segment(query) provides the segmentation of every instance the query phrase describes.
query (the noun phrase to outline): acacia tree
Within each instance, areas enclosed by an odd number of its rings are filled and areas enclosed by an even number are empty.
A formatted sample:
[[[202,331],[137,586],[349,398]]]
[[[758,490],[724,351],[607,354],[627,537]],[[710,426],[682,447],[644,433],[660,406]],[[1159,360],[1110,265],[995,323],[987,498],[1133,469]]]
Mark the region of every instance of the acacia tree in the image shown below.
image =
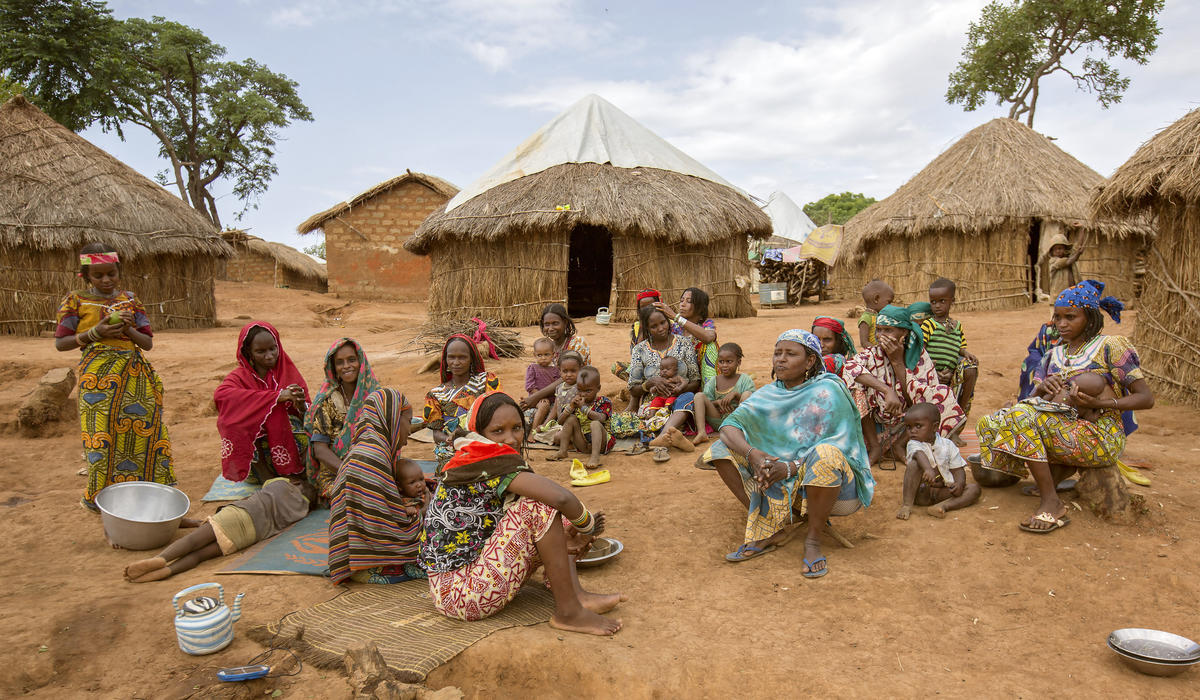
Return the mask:
[[[298,97],[296,83],[249,58],[239,62],[221,60],[227,51],[197,30],[162,18],[113,20],[103,4],[90,0],[0,0],[0,63],[5,78],[27,83],[32,100],[61,122],[78,130],[98,122],[105,130],[132,123],[149,130],[159,142],[160,155],[168,162],[181,198],[220,228],[221,220],[212,189],[217,180],[232,182],[234,196],[244,204],[238,216],[254,205],[278,170],[273,161],[278,132],[294,120],[312,121],[311,113]],[[78,25],[89,29],[77,38],[72,29]],[[170,177],[159,177],[162,184],[170,184]]]
[[[1107,61],[1118,56],[1144,65],[1155,50],[1160,29],[1156,20],[1165,0],[1014,0],[992,2],[983,8],[979,21],[970,24],[962,59],[949,77],[947,103],[962,103],[966,111],[975,111],[993,94],[998,105],[1010,104],[1009,118],[1022,119],[1032,128],[1042,79],[1060,71],[1070,77],[1081,91],[1094,93],[1103,108],[1119,102],[1131,82]]]
[[[828,223],[841,225],[865,208],[876,202],[875,198],[867,197],[860,193],[852,193],[847,191],[840,194],[830,194],[819,200],[804,205],[803,210],[810,219],[819,226]]]

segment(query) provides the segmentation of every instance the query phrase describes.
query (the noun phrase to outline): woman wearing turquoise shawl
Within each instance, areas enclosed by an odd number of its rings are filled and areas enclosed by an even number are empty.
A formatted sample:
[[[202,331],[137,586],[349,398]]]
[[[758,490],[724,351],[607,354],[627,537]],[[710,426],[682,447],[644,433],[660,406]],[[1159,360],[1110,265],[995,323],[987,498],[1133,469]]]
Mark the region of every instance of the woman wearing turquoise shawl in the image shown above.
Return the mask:
[[[351,445],[351,430],[358,418],[366,398],[380,386],[360,345],[351,338],[340,338],[327,351],[324,362],[325,380],[305,415],[304,428],[309,437],[308,477],[317,490],[320,504],[328,506],[332,497],[331,489],[341,464]]]
[[[748,510],[743,544],[725,558],[735,563],[765,554],[784,544],[795,532],[789,525],[807,500],[808,525],[802,575],[814,579],[828,573],[826,558],[821,554],[820,539],[830,515],[847,515],[871,503],[875,483],[869,469],[857,411],[844,383],[836,375],[826,372],[821,359],[820,341],[808,331],[796,329],[781,333],[775,345],[773,361],[774,382],[759,389],[723,420],[719,438],[702,458],[717,470],[724,482]]]
[[[875,323],[880,344],[863,350],[846,361],[842,375],[852,391],[862,418],[862,425],[871,465],[894,447],[899,451],[894,457],[904,463],[903,449],[907,442],[903,418],[904,412],[915,403],[932,403],[939,408],[941,419],[938,430],[941,435],[947,436],[965,420],[965,415],[955,399],[953,390],[940,382],[934,365],[924,348],[924,341],[919,321],[913,318],[914,311],[920,319],[929,305],[922,302],[909,307],[887,306],[878,312]]]

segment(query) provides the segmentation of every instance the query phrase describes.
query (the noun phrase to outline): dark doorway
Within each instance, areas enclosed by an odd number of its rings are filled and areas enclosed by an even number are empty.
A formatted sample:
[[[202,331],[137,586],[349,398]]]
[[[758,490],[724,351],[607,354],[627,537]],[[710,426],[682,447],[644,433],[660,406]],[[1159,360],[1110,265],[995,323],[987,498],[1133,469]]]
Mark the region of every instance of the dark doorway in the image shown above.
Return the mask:
[[[613,269],[613,251],[611,234],[606,228],[579,224],[571,231],[567,285],[569,315],[575,317],[595,315],[598,308],[609,306]]]
[[[1041,220],[1032,218],[1029,233],[1029,240],[1027,248],[1027,292],[1032,303],[1037,303],[1038,265],[1040,254]]]

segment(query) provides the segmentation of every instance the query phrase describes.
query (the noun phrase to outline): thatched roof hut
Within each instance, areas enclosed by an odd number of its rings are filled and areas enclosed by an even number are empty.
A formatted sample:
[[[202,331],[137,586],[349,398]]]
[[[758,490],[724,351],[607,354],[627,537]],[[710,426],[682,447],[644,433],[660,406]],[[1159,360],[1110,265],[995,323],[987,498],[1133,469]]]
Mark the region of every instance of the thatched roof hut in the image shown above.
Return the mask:
[[[1196,258],[1200,247],[1200,109],[1193,110],[1143,144],[1097,193],[1092,203],[1096,217],[1151,217],[1158,235],[1147,257],[1147,271],[1137,319],[1134,341],[1141,355],[1144,370],[1161,396],[1200,407],[1200,300],[1200,261]]]
[[[1089,210],[1090,193],[1104,178],[1027,126],[1013,119],[999,118],[971,130],[891,195],[857,214],[846,224],[841,263],[862,282],[878,277],[890,282],[899,297],[909,301],[924,297],[929,283],[943,275],[958,283],[958,306],[976,310],[1024,307],[1033,301],[1034,266],[1044,243],[1054,233],[1065,233],[1075,244],[1087,235],[1086,249],[1079,262],[1081,275],[1106,280],[1116,294],[1133,299],[1135,253],[1146,245],[1152,230],[1143,222],[1124,219],[1094,219]]]
[[[0,332],[30,334],[52,328],[60,299],[70,290],[79,287],[77,251],[88,242],[107,243],[122,256],[122,284],[139,295],[157,329],[211,326],[215,320],[213,281],[216,260],[232,255],[232,249],[219,236],[214,226],[177,197],[58,123],[18,95],[0,107],[0,266],[6,281],[6,293],[0,296]]]
[[[241,230],[228,230],[221,233],[221,237],[233,246],[235,253],[234,257],[224,262],[223,269],[218,272],[219,279],[235,281],[265,283],[278,287],[307,290],[325,293],[328,289],[326,266],[306,254],[281,243],[265,240]]]
[[[425,220],[404,248],[432,258],[430,309],[432,315],[487,316],[511,324],[536,323],[545,304],[565,302],[573,316],[589,315],[606,305],[618,321],[634,318],[636,293],[644,287],[657,287],[669,299],[677,298],[686,287],[696,286],[708,292],[712,316],[746,316],[754,313],[749,294],[748,236],[762,238],[771,233],[770,221],[749,197],[597,96],[588,96],[548,123],[477,181]]]

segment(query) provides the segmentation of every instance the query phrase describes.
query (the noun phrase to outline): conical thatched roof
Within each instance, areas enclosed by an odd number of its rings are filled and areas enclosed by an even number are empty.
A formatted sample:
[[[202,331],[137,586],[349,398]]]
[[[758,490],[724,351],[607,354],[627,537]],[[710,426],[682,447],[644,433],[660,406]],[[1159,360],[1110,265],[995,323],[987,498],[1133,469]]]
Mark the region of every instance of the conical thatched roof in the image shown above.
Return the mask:
[[[43,250],[76,249],[89,242],[108,243],[128,259],[157,254],[228,256],[234,252],[220,237],[214,226],[176,196],[60,124],[18,95],[0,107],[0,247],[23,245]]]
[[[221,233],[221,237],[236,248],[243,247],[252,252],[272,258],[281,266],[306,278],[323,281],[327,281],[326,265],[291,247],[278,242],[268,241],[240,230],[228,230]]]
[[[1055,145],[1051,140],[1015,120],[1000,117],[971,130],[891,195],[857,214],[846,224],[844,249],[851,259],[862,259],[868,245],[890,236],[918,236],[930,233],[953,232],[968,235],[977,235],[1012,221],[1036,218],[1099,231],[1103,235],[1123,238],[1129,234],[1151,235],[1150,228],[1143,223],[1118,219],[1092,220],[1088,203],[1093,189],[1104,181],[1103,177]]]
[[[348,201],[344,201],[328,209],[313,215],[296,227],[299,234],[306,234],[322,227],[325,222],[346,212],[372,198],[407,182],[414,182],[425,186],[448,199],[454,197],[459,191],[455,185],[441,178],[408,170],[403,174],[384,181],[357,195]]]
[[[1120,216],[1147,212],[1155,203],[1200,204],[1200,109],[1195,109],[1160,132],[1140,147],[1126,163],[1119,167],[1107,183],[1102,187],[1093,201],[1095,211],[1104,216]]]

